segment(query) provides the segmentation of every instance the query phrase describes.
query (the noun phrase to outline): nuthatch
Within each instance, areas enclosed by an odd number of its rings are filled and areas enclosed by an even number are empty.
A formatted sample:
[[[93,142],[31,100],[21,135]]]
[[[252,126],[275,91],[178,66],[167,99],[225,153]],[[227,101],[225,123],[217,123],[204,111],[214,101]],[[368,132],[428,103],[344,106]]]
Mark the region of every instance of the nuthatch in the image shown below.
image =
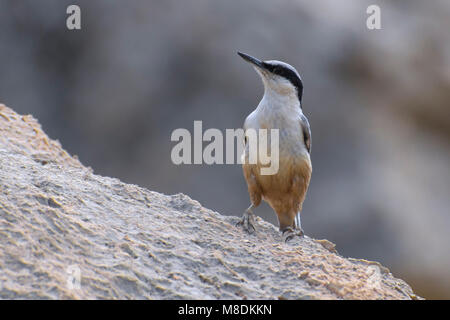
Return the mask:
[[[302,102],[303,86],[301,78],[295,68],[283,62],[273,60],[267,61],[262,61],[243,53],[237,52],[243,59],[252,64],[264,83],[264,95],[258,106],[246,119],[244,125],[244,130],[251,129],[278,129],[279,135],[279,167],[278,172],[272,175],[262,175],[260,169],[264,165],[259,162],[249,164],[249,142],[245,142],[243,158],[243,171],[251,201],[251,205],[244,213],[242,219],[238,224],[243,226],[245,230],[251,233],[255,231],[253,209],[259,205],[262,199],[266,201],[276,213],[279,221],[279,227],[285,241],[296,235],[304,235],[301,227],[300,214],[311,177],[312,169],[310,156],[311,146],[311,133],[309,123],[302,110]]]

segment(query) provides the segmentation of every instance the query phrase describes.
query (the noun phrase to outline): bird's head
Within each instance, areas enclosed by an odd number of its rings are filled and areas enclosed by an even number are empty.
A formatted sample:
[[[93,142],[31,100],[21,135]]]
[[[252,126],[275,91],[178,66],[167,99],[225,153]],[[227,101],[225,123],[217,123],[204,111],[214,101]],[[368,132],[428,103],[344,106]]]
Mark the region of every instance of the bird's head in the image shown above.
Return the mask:
[[[303,92],[303,85],[301,77],[294,67],[284,62],[273,60],[263,61],[244,53],[238,52],[238,55],[242,57],[246,61],[252,64],[257,72],[261,77],[266,90],[270,89],[278,94],[285,95],[296,94],[301,103]]]

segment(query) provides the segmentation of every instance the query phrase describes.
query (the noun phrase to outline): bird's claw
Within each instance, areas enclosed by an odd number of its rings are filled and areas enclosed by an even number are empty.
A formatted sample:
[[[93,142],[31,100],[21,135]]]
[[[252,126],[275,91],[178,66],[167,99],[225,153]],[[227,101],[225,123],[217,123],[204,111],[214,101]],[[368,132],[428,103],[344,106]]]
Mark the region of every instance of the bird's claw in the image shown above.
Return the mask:
[[[254,214],[248,210],[244,212],[244,213],[241,220],[235,225],[239,226],[242,226],[244,230],[248,232],[250,234],[254,233],[256,231],[255,227]]]
[[[287,243],[288,241],[292,239],[296,236],[300,237],[300,238],[304,236],[304,232],[301,228],[297,228],[287,227],[282,232],[283,241]]]

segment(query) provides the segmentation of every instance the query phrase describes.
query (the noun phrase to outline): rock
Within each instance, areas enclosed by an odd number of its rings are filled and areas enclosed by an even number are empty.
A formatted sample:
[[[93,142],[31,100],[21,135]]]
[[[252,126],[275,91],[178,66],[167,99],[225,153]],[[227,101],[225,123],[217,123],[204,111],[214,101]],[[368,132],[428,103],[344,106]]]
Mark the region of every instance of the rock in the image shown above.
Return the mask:
[[[63,150],[59,143],[48,138],[36,120],[29,116],[21,116],[0,104],[0,255],[0,299],[141,299],[362,299],[417,299],[412,290],[404,281],[394,278],[388,269],[374,262],[345,258],[336,253],[334,245],[326,240],[317,241],[308,237],[283,243],[280,233],[273,225],[257,217],[257,234],[248,235],[235,225],[240,218],[225,216],[205,208],[199,203],[182,194],[168,196],[133,185],[123,183],[117,179],[95,175],[91,169],[83,166],[80,161]]]

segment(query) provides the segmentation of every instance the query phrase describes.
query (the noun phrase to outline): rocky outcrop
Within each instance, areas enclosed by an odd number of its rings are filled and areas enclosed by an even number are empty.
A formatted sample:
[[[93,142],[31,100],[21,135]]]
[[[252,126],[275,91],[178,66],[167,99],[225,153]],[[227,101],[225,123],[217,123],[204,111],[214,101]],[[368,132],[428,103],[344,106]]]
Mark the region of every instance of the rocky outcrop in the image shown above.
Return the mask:
[[[17,114],[7,107],[0,105],[0,298],[7,299],[135,299],[139,298],[160,299],[392,299],[410,299],[417,298],[405,282],[392,276],[388,269],[375,262],[345,258],[339,255],[331,242],[304,237],[285,244],[275,226],[258,218],[256,235],[248,235],[235,225],[239,218],[224,216],[203,207],[196,201],[182,194],[168,196],[133,185],[123,183],[117,179],[95,175],[92,170],[64,151],[59,143],[48,138],[34,118]]]

